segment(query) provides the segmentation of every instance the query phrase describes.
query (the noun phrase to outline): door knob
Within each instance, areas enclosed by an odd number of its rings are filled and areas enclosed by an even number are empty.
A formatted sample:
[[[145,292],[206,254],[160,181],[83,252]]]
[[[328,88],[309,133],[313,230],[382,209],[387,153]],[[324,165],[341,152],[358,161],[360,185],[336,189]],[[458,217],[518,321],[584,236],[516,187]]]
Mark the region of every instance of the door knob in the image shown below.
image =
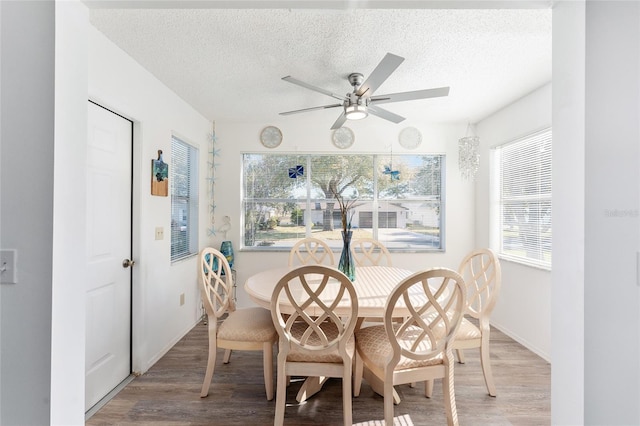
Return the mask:
[[[122,263],[123,268],[125,268],[132,267],[135,263],[135,261],[128,259],[124,259]]]

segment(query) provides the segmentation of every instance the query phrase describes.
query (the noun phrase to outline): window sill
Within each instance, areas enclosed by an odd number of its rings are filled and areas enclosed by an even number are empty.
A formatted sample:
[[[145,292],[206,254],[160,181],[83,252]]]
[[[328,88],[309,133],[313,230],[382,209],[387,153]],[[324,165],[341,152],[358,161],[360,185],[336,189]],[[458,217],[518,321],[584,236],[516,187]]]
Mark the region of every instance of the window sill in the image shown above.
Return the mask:
[[[291,251],[291,247],[274,247],[264,246],[258,247],[252,246],[254,247],[243,247],[238,250],[241,252],[255,252],[259,253],[261,252],[284,253],[288,253]],[[440,248],[426,249],[408,249],[388,248],[389,252],[394,253],[444,253],[445,249]],[[331,249],[333,253],[341,253],[342,248],[335,248],[335,247]]]
[[[523,266],[550,272],[552,271],[552,265],[544,265],[531,261],[527,261],[520,258],[516,258],[499,254],[498,253],[498,257],[501,261],[505,261],[511,263],[518,264]]]
[[[184,256],[174,259],[171,260],[171,265],[176,264],[190,259],[197,256],[199,254],[197,253],[188,253],[190,254],[185,254]]]

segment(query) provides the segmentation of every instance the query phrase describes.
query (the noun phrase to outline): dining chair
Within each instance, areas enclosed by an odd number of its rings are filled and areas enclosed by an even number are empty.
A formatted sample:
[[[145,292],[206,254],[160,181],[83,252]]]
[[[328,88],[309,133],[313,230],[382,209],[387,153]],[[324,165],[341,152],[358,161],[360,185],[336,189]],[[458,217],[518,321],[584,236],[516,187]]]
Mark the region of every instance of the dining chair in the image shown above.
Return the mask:
[[[359,238],[351,242],[351,252],[356,262],[356,266],[392,266],[392,261],[390,251],[380,242],[372,238]]]
[[[392,266],[392,261],[390,252],[382,243],[375,239],[371,238],[360,238],[352,241],[350,248],[352,255],[355,260],[357,266]],[[362,324],[377,323],[382,322],[382,318],[379,318],[363,318]]]
[[[296,268],[283,276],[274,289],[271,301],[271,316],[279,337],[279,349],[277,359],[277,378],[275,418],[274,425],[283,425],[286,401],[287,376],[337,377],[342,379],[343,407],[344,426],[352,426],[352,389],[351,385],[353,360],[355,351],[354,332],[358,314],[357,296],[353,285],[346,275],[334,268],[323,265],[309,265]],[[338,304],[344,308],[338,315],[334,312]]]
[[[385,425],[393,425],[394,402],[399,403],[399,398],[394,389],[395,385],[425,381],[425,396],[430,397],[433,388],[427,385],[435,379],[442,378],[447,424],[458,425],[454,385],[454,357],[451,343],[461,322],[466,304],[465,282],[457,272],[444,268],[435,268],[410,275],[398,284],[387,299],[383,325],[362,328],[355,333],[357,350],[354,377],[354,395],[359,396],[363,376],[375,392],[383,396]],[[402,309],[406,312],[401,323],[394,322],[395,309]]]
[[[334,257],[331,249],[326,242],[320,239],[312,237],[307,237],[296,242],[290,251],[288,263],[290,267],[313,264],[323,264],[331,266],[335,265]]]
[[[261,307],[236,309],[232,292],[233,286],[231,269],[225,256],[219,251],[213,248],[204,248],[200,254],[201,296],[208,319],[209,352],[205,376],[201,391],[201,397],[207,397],[215,368],[217,348],[225,349],[223,363],[229,363],[232,350],[238,350],[263,351],[263,371],[267,400],[273,400],[273,347],[277,340],[277,335],[269,311]]]
[[[458,270],[467,285],[467,306],[465,314],[477,320],[478,327],[466,318],[463,319],[453,345],[460,363],[465,363],[463,349],[479,348],[482,368],[487,389],[490,396],[496,396],[496,390],[493,378],[490,360],[490,315],[495,306],[501,285],[501,269],[499,259],[491,249],[483,248],[471,252],[463,259]]]

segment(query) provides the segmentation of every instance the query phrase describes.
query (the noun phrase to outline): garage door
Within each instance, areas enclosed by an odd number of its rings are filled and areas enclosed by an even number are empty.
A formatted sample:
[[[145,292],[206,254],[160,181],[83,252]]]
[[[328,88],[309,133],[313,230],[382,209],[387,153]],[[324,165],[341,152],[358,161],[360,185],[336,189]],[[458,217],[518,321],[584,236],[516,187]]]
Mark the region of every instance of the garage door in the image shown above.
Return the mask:
[[[378,217],[378,228],[397,228],[397,212],[379,212]]]
[[[378,228],[397,228],[397,212],[378,212]],[[372,220],[373,216],[372,212],[359,212],[359,221],[358,223],[360,228],[373,228],[373,222]]]
[[[361,212],[363,211],[359,212],[358,225],[361,228],[372,228],[372,212]]]

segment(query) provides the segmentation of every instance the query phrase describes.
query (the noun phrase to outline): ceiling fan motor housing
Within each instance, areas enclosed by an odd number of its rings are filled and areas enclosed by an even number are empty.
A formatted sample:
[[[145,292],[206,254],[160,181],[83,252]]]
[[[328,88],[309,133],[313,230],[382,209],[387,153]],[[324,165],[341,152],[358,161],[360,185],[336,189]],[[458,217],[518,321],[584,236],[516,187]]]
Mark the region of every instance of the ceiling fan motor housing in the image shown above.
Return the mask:
[[[357,95],[356,92],[361,85],[364,81],[364,76],[360,73],[351,73],[348,77],[349,82],[353,87],[353,92],[346,94],[346,98],[344,102],[344,107],[355,105],[366,107],[369,103],[369,97],[362,95]]]
[[[354,87],[354,91],[358,87],[364,82],[364,78],[363,74],[359,73],[351,73],[348,77],[349,83]]]
[[[352,93],[347,93],[346,98],[344,102],[345,107],[353,105],[365,106],[365,107],[369,105],[369,98],[367,97],[363,97],[359,96],[354,92]]]

